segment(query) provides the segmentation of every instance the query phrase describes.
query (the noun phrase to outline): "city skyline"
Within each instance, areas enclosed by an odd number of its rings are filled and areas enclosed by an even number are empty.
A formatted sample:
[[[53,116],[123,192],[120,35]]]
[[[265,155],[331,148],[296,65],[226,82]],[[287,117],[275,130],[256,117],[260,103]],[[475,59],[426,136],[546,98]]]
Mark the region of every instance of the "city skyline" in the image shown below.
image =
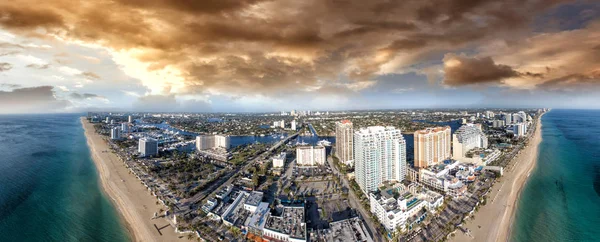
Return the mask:
[[[43,2],[23,1],[0,3],[0,113],[75,112],[92,110],[202,112],[260,112],[299,109],[327,110],[421,108],[532,107],[577,108],[600,108],[598,100],[600,33],[600,4],[592,1],[527,1],[516,4],[488,1],[434,3],[427,1],[410,2],[364,1],[304,1],[300,3],[281,1],[261,1],[172,2],[164,0],[149,2],[103,0],[74,5],[68,1],[56,0]]]

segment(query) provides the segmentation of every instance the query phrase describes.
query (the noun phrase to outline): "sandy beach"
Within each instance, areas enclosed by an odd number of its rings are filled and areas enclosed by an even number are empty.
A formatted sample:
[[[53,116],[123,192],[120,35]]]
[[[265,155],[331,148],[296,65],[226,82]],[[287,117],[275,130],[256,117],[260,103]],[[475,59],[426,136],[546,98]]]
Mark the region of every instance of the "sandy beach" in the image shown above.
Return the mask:
[[[124,164],[115,154],[111,152],[108,145],[99,134],[96,134],[93,125],[84,118],[81,118],[91,155],[98,171],[103,189],[112,201],[125,221],[132,238],[135,241],[184,241],[177,238],[183,235],[178,235],[165,219],[152,219],[154,214],[162,207],[156,204],[157,200],[135,176],[131,174]],[[161,228],[159,232],[157,228]]]
[[[528,144],[514,159],[504,171],[504,175],[500,179],[493,187],[491,192],[488,194],[487,205],[479,207],[479,211],[474,214],[475,218],[469,220],[463,226],[471,230],[471,237],[457,230],[456,236],[451,239],[451,241],[508,241],[518,198],[532,170],[534,169],[537,162],[538,150],[539,145],[542,139],[541,130],[541,118],[539,118],[535,132]]]

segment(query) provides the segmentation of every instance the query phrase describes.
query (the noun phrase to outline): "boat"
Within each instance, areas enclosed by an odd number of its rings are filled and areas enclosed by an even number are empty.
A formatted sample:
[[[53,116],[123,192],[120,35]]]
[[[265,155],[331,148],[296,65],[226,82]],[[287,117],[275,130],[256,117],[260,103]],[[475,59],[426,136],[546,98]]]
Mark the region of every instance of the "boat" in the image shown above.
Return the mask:
[[[326,146],[331,146],[331,142],[327,140],[324,139],[319,141],[318,140],[317,145]]]

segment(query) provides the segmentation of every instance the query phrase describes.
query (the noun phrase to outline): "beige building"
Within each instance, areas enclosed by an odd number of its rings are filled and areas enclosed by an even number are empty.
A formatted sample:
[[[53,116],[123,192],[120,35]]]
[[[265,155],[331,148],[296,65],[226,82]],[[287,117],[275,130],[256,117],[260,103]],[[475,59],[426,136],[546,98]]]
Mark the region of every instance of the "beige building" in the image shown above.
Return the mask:
[[[197,151],[204,150],[215,148],[219,148],[228,149],[230,146],[230,137],[226,135],[200,135],[196,137],[196,147]]]
[[[336,122],[336,150],[335,154],[339,161],[347,165],[352,166],[354,157],[353,154],[353,135],[354,135],[352,122],[348,120],[343,120],[339,122]]]
[[[430,128],[423,130],[419,130],[414,133],[414,166],[418,168],[425,168],[432,165],[436,165],[451,157],[451,128],[448,126],[442,127]]]

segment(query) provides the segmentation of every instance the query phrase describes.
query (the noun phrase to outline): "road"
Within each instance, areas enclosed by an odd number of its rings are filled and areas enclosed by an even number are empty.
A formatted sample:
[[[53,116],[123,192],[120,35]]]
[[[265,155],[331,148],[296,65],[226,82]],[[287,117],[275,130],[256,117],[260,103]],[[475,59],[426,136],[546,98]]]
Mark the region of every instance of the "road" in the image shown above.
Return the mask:
[[[370,215],[371,213],[364,208],[360,202],[357,195],[355,194],[348,181],[345,175],[340,173],[337,168],[333,162],[330,156],[327,160],[335,175],[341,178],[343,184],[349,192],[349,201],[351,206],[358,210],[362,217],[365,222],[366,227],[374,241],[380,242],[384,241],[380,234],[376,230],[377,226],[376,221],[373,221]]]
[[[266,151],[256,157],[243,166],[235,168],[232,172],[227,173],[223,178],[219,179],[220,180],[227,178],[227,182],[214,182],[210,187],[195,195],[181,204],[185,205],[195,204],[199,203],[208,197],[215,196],[216,192],[227,186],[231,185],[235,180],[234,175],[241,172],[245,172],[251,167],[259,160],[265,159],[270,153],[289,141],[299,135],[300,131],[285,138],[274,145]]]

